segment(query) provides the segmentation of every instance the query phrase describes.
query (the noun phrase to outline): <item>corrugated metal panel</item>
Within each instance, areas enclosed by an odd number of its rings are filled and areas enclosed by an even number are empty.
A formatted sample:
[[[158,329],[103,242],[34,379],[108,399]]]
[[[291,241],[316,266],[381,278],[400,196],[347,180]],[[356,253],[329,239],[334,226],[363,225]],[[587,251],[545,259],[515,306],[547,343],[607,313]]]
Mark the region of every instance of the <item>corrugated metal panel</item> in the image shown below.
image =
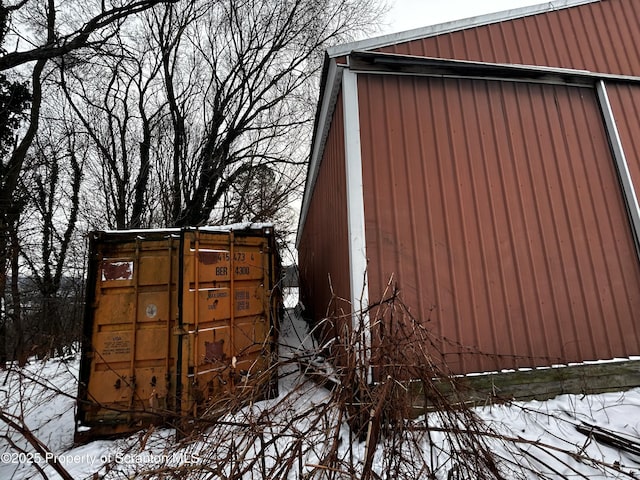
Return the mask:
[[[636,196],[640,196],[640,135],[637,134],[640,132],[640,85],[607,83],[607,89],[611,105],[622,144],[628,164],[629,169],[636,192]]]
[[[640,313],[640,273],[630,229],[594,90],[587,88],[509,82],[361,75],[359,85],[366,228],[371,302],[379,296],[392,273],[396,278],[404,299],[419,319],[431,318],[430,328],[442,341],[449,365],[459,373],[633,355],[640,351],[640,338],[633,321]]]
[[[640,76],[640,47],[637,41],[637,33],[640,29],[640,2],[627,0],[606,0],[493,24],[486,25],[381,48],[378,51],[424,56],[501,63],[510,63],[580,69],[617,74]]]
[[[316,321],[324,317],[327,313],[332,296],[331,286],[335,295],[342,299],[350,299],[349,262],[349,238],[348,234],[344,131],[342,95],[338,95],[330,131],[328,135],[320,169],[299,244],[299,261],[302,298],[304,304],[311,310]],[[350,306],[340,299],[330,307],[329,314],[340,314],[340,310],[350,312]]]
[[[554,0],[553,2],[541,3],[513,9],[460,19],[439,24],[431,25],[371,38],[363,39],[334,46],[327,49],[328,57],[335,58],[351,53],[349,52],[366,50],[371,51],[389,46],[452,32],[516,19],[577,6],[603,0]]]
[[[169,415],[197,415],[228,391],[261,394],[267,392],[266,383],[275,379],[272,362],[276,347],[276,329],[279,295],[274,287],[278,280],[278,259],[272,228],[261,230],[216,232],[194,229],[171,231],[96,232],[92,237],[85,328],[77,420],[92,430],[79,434],[85,438],[134,431],[144,424],[161,422]]]

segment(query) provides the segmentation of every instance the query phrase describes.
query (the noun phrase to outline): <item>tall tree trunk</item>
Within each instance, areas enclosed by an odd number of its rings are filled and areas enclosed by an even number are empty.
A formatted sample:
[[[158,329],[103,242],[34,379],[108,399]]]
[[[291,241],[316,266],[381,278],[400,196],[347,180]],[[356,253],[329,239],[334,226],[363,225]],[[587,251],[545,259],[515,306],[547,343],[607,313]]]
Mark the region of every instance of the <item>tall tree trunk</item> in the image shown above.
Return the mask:
[[[0,369],[4,369],[6,366],[7,357],[6,346],[7,341],[6,328],[7,317],[6,312],[6,284],[8,264],[7,257],[8,252],[6,247],[8,242],[6,241],[7,227],[4,218],[2,218],[0,226]]]
[[[20,253],[20,247],[16,223],[11,230],[10,234],[11,242],[11,291],[12,309],[11,316],[14,335],[13,358],[17,360],[20,366],[26,365],[29,352],[26,351],[24,333],[22,322],[21,295],[19,283],[19,277],[20,267],[19,263]]]
[[[47,60],[39,60],[34,67],[32,75],[32,101],[29,126],[22,140],[12,154],[6,169],[6,174],[0,189],[0,293],[2,301],[2,307],[0,311],[0,363],[3,367],[7,359],[6,347],[7,343],[7,318],[6,299],[7,275],[11,244],[10,231],[16,224],[20,212],[16,212],[15,195],[26,155],[35,137],[38,127],[42,96],[41,77]]]

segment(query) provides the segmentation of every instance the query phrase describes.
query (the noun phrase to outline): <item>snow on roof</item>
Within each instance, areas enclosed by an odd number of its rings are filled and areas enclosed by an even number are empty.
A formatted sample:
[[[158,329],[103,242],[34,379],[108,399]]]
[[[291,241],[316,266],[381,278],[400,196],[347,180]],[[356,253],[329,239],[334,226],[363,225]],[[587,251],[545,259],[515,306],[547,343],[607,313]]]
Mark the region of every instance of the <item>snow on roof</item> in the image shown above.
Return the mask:
[[[186,227],[180,228],[176,227],[155,229],[136,229],[114,230],[105,230],[100,232],[108,235],[127,234],[151,234],[156,233],[160,234],[165,233],[178,233],[184,230],[188,231],[195,230],[206,232],[226,232],[252,230],[262,230],[266,228],[274,228],[274,223],[260,223],[244,222],[225,225],[215,226]]]

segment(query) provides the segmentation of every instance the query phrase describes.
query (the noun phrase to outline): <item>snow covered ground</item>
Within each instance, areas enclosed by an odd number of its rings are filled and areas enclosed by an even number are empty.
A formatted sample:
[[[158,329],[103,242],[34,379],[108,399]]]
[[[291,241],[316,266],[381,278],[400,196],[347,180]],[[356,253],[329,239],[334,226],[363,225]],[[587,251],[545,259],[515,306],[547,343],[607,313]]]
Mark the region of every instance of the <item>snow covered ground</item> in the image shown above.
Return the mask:
[[[73,479],[126,478],[360,478],[366,461],[366,443],[352,436],[335,401],[337,394],[316,385],[298,372],[296,357],[313,346],[303,321],[294,318],[283,321],[280,394],[278,398],[254,404],[226,416],[195,440],[176,442],[174,430],[160,428],[112,441],[97,441],[73,447],[75,393],[77,388],[78,357],[33,361],[24,368],[0,373],[0,405],[3,418],[15,423],[0,422],[0,479],[62,478],[49,463],[57,461]],[[507,478],[640,478],[640,388],[625,392],[586,396],[564,395],[545,402],[519,402],[473,409],[480,421],[477,433],[498,462],[499,474]],[[474,458],[450,453],[467,445],[459,440],[465,432],[452,433],[445,431],[452,426],[435,413],[403,425],[402,435],[391,438],[382,437],[371,464],[379,478],[466,478],[459,458]],[[44,446],[40,453],[15,429],[27,427]]]

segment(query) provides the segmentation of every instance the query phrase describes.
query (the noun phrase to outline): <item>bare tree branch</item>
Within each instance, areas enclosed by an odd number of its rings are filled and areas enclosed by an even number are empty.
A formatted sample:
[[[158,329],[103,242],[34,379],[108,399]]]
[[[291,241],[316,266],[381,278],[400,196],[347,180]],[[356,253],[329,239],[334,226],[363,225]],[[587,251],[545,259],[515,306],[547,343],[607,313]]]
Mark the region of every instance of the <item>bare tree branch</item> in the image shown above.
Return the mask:
[[[75,480],[62,465],[62,464],[56,461],[55,457],[45,444],[38,439],[24,424],[19,423],[4,412],[0,410],[0,421],[2,421],[15,431],[21,434],[34,449],[42,458],[46,459],[48,464],[65,480]]]
[[[7,70],[32,61],[45,61],[60,57],[73,51],[101,43],[105,39],[99,38],[92,41],[91,36],[116,23],[130,16],[141,12],[161,3],[171,3],[179,0],[141,0],[114,7],[102,11],[86,21],[80,29],[64,36],[49,36],[44,44],[25,51],[11,52],[0,57],[0,71]],[[27,2],[23,2],[9,9],[16,11]],[[55,11],[55,5],[50,1],[50,11]]]

